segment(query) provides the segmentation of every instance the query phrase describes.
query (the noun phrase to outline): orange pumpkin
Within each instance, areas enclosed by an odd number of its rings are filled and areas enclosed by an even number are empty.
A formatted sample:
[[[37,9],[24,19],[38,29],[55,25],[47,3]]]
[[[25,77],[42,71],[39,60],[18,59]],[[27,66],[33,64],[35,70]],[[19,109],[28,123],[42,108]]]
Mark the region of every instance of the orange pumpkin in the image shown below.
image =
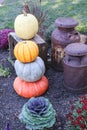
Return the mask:
[[[17,43],[14,49],[14,54],[17,59],[21,62],[25,63],[34,61],[38,55],[39,53],[39,49],[36,43],[32,41],[28,40],[30,41],[22,41]]]
[[[23,80],[18,77],[14,80],[14,84],[13,85],[15,90],[17,94],[23,97],[27,98],[36,97],[41,95],[45,93],[48,88],[48,80],[45,76],[41,76],[43,77],[39,80],[35,82],[27,82]]]

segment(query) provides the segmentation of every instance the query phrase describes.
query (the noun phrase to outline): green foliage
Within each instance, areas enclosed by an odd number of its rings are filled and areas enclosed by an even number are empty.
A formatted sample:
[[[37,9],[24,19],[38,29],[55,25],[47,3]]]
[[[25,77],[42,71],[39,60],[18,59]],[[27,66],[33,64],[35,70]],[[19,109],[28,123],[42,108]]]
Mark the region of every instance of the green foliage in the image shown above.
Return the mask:
[[[22,111],[19,116],[20,121],[25,124],[27,129],[32,130],[44,130],[45,128],[49,128],[53,126],[56,120],[55,117],[56,113],[55,110],[54,110],[52,105],[49,101],[49,100],[43,97],[36,97],[38,98],[33,98],[29,99],[27,103],[25,103],[22,109]]]
[[[1,66],[0,64],[0,76],[6,77],[10,75],[10,72],[8,68],[3,68],[2,64]]]

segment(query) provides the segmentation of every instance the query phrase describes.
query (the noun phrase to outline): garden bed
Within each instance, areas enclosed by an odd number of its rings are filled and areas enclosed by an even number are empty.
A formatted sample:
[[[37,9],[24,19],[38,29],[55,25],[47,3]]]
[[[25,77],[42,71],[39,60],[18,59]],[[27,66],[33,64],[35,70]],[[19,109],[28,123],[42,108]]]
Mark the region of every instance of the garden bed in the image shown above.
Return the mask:
[[[16,76],[16,74],[14,68],[10,62],[8,61],[9,55],[9,51],[7,50],[0,50],[0,64],[4,66],[2,67],[9,68],[11,75],[7,77],[4,77],[0,76],[0,111],[0,130],[5,130],[7,122],[10,126],[10,130],[25,130],[25,126],[19,121],[18,116],[21,111],[21,109],[23,105],[29,99],[26,99],[17,95],[13,88],[13,83]],[[63,83],[63,72],[58,72],[53,69],[49,64],[47,67],[46,72],[45,74],[49,81],[49,88],[47,92],[43,95],[44,97],[48,98],[53,105],[54,109],[55,109],[57,114],[56,117],[56,122],[53,128],[48,129],[50,130],[65,130],[66,116],[66,115],[70,109],[70,107],[71,105],[78,96],[77,94],[74,94],[67,92],[68,91],[64,88]]]
[[[17,95],[13,88],[13,84],[15,77],[16,79],[16,74],[14,68],[8,59],[9,59],[9,50],[0,50],[0,66],[1,64],[4,68],[8,68],[10,71],[10,76],[5,76],[7,77],[0,76],[0,130],[5,130],[6,128],[7,123],[9,123],[10,130],[25,130],[25,126],[19,121],[18,116],[20,114],[23,104],[27,102],[29,100],[28,99],[21,97]],[[53,106],[56,111],[56,122],[52,129],[51,127],[49,130],[69,130],[66,128],[66,115],[69,111],[70,110],[70,106],[73,104],[75,99],[78,98],[79,95],[71,93],[70,93],[64,88],[63,83],[63,72],[59,72],[55,70],[51,67],[51,64],[48,64],[45,75],[48,78],[49,82],[49,88],[45,94],[41,96],[43,96],[49,99]],[[78,0],[75,2],[70,1],[70,2],[67,0],[66,1],[58,0],[53,1],[49,0],[51,1],[43,1],[43,5],[41,6],[45,9],[48,9],[47,18],[45,23],[44,24],[44,25],[46,29],[46,38],[49,42],[51,33],[54,29],[54,25],[53,24],[56,18],[63,16],[72,17],[78,20],[79,24],[80,24],[77,29],[78,29],[78,31],[86,33],[87,31],[87,27],[86,29],[87,24],[86,11],[86,0],[82,1]],[[14,20],[16,16],[20,13],[23,5],[23,2],[19,2],[16,0],[13,2],[6,0],[4,5],[0,7],[0,15],[1,25],[0,29],[5,28],[13,28]],[[83,43],[83,39],[81,37],[81,39]],[[85,8],[82,8],[82,4],[83,6]],[[42,32],[45,32],[43,29]],[[87,40],[86,38],[86,42],[87,44]],[[3,18],[4,15],[4,20]],[[85,16],[84,18],[82,17]],[[16,7],[16,11],[15,9]]]

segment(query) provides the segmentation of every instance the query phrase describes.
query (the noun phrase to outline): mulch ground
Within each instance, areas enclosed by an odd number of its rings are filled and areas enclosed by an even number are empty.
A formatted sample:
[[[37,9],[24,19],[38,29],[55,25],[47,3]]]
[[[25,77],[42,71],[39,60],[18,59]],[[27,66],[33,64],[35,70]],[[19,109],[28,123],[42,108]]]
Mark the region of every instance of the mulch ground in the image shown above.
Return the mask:
[[[10,130],[25,130],[25,128],[24,124],[20,123],[18,116],[21,111],[21,109],[24,103],[28,101],[28,99],[21,97],[17,95],[13,88],[13,84],[15,77],[16,79],[16,74],[14,68],[10,62],[8,61],[9,55],[9,51],[7,50],[0,50],[0,64],[4,65],[2,66],[10,69],[11,75],[8,77],[0,77],[0,130],[5,130],[7,122],[10,126]],[[49,88],[47,92],[43,95],[44,97],[48,98],[53,105],[54,109],[55,109],[57,114],[56,117],[56,122],[52,129],[51,127],[49,130],[65,130],[66,116],[66,115],[70,109],[71,104],[75,101],[73,100],[78,97],[78,95],[67,92],[63,85],[63,72],[59,72],[55,70],[49,65],[48,66],[46,70],[45,76],[48,78],[49,82]]]

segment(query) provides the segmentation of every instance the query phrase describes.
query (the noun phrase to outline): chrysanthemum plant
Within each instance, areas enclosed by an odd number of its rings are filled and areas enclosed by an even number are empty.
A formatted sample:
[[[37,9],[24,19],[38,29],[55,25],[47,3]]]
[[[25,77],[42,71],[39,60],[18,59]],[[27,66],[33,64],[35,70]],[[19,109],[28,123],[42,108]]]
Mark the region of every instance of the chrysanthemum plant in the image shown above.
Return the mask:
[[[83,95],[85,96],[81,96],[78,98],[79,99],[75,101],[74,104],[73,106],[72,104],[71,111],[69,113],[68,115],[67,113],[67,126],[68,128],[66,129],[71,130],[87,130],[87,95]]]

